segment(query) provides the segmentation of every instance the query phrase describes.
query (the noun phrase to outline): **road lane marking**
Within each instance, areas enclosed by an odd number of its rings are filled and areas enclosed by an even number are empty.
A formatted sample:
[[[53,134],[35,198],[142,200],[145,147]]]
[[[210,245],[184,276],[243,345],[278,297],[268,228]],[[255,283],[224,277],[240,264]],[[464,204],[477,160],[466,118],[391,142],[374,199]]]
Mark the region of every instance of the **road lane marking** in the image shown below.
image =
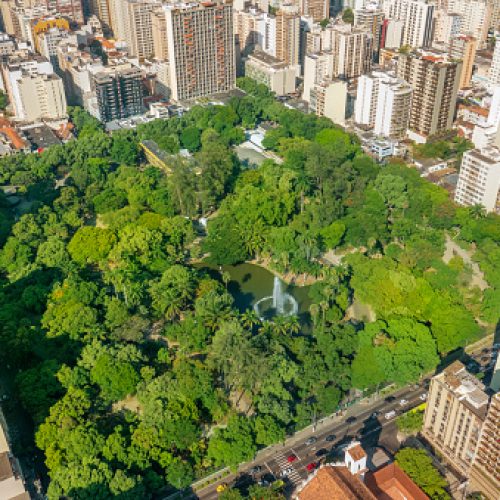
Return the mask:
[[[275,476],[275,474],[270,467],[267,462],[264,462],[264,464],[265,466],[272,475]]]
[[[293,448],[290,448],[290,449],[295,456],[296,456],[299,461],[302,459],[300,457]]]

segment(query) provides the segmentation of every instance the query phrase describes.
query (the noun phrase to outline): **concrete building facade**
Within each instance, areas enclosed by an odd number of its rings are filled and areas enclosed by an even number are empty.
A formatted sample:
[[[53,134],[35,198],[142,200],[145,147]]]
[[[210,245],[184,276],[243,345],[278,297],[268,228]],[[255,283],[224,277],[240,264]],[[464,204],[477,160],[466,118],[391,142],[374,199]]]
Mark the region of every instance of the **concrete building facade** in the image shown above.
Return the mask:
[[[258,50],[248,56],[245,66],[245,75],[266,86],[278,96],[289,94],[295,91],[297,68],[287,64],[274,57],[267,54],[262,51]]]
[[[462,62],[453,62],[447,60],[446,54],[434,52],[399,53],[397,68],[397,76],[410,84],[413,89],[413,95],[409,128],[412,133],[410,137],[420,142],[425,142],[426,138],[438,132],[452,129],[462,66]]]
[[[219,0],[211,3],[167,4],[163,6],[166,15],[167,31],[167,41],[169,57],[172,98],[177,101],[182,100],[187,100],[232,90],[235,85],[235,64],[232,2],[228,0]]]
[[[500,213],[500,151],[497,147],[491,146],[486,148],[470,150],[464,153],[457,185],[455,196],[455,201],[462,205],[468,206],[481,205],[489,212]]]

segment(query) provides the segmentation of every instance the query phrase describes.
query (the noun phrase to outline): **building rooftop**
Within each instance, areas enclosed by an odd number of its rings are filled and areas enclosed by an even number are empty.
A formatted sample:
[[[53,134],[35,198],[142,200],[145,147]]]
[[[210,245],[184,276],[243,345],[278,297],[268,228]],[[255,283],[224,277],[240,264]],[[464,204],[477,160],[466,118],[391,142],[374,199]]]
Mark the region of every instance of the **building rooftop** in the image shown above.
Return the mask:
[[[358,443],[353,446],[346,449],[346,453],[349,453],[353,460],[357,461],[361,460],[367,456],[366,453],[359,443]]]
[[[481,149],[477,149],[471,150],[467,152],[468,156],[471,156],[476,158],[483,162],[488,164],[493,165],[500,163],[500,150],[496,147],[492,146],[490,147],[486,147]]]
[[[485,391],[485,386],[474,376],[468,372],[463,364],[459,361],[456,361],[450,365],[439,375],[436,378],[441,380],[458,399],[468,406],[470,410],[482,417],[486,414],[487,407],[489,399]]]
[[[374,472],[369,472],[365,477],[365,484],[378,499],[389,500],[428,500],[429,497],[421,490],[397,464],[393,462]]]
[[[342,466],[326,465],[317,470],[311,478],[300,490],[296,495],[297,500],[375,500],[376,498],[357,475],[353,475],[346,466]]]
[[[42,150],[50,146],[60,144],[62,143],[51,128],[44,124],[38,124],[32,127],[27,127],[22,129],[24,134],[31,145],[31,150]]]
[[[288,64],[275,57],[260,50],[256,50],[248,56],[248,59],[269,67],[272,69],[283,69],[288,67]]]

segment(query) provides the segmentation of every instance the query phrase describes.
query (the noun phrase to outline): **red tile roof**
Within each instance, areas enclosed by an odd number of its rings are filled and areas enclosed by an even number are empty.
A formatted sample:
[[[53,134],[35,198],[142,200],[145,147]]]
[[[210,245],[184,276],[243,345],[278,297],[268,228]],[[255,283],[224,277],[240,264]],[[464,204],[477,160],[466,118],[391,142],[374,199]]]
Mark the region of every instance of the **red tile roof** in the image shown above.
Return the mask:
[[[314,477],[298,492],[297,497],[300,500],[376,500],[376,498],[364,484],[358,476],[351,474],[347,467],[343,466],[334,466],[328,465],[319,469]]]
[[[367,473],[365,477],[365,483],[378,500],[428,500],[429,498],[409,477],[395,462],[393,462],[374,472]]]

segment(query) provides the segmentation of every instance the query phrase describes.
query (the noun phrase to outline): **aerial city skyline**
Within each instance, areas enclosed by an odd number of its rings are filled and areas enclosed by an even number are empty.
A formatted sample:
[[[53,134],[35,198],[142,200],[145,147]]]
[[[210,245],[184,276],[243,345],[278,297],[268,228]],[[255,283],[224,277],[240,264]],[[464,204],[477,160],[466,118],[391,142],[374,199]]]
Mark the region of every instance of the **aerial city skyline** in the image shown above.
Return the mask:
[[[86,499],[317,500],[497,500],[500,496],[500,79],[500,0],[0,0],[0,500]]]

